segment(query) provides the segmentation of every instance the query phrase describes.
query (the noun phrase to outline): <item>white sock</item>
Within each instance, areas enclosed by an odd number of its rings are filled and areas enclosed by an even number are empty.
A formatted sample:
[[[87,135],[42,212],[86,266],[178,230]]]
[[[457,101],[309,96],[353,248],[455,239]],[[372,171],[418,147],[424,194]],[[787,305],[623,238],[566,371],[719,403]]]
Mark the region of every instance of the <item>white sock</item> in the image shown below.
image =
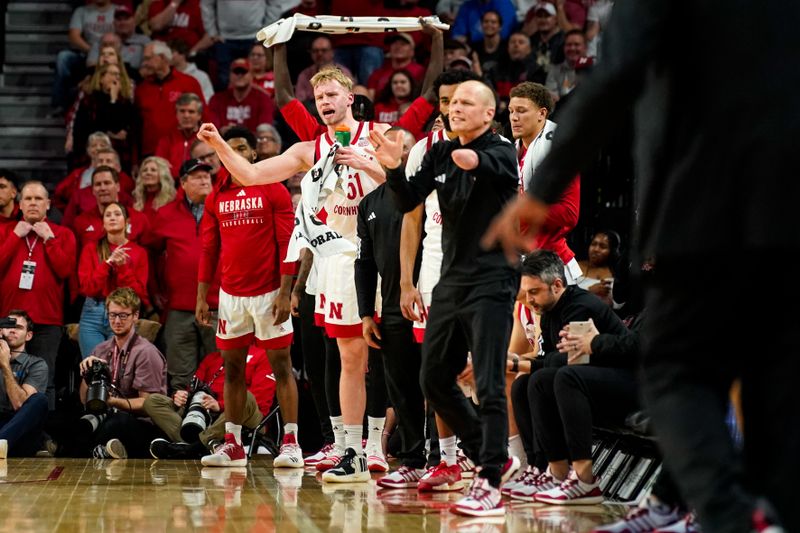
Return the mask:
[[[439,443],[441,458],[448,466],[455,465],[457,462],[457,447],[455,435],[450,437],[440,438]]]
[[[284,435],[293,434],[295,439],[295,442],[297,442],[298,428],[298,424],[296,423],[286,423],[284,426]]]
[[[381,442],[383,430],[385,426],[385,417],[368,417],[368,432],[367,449],[371,449],[382,450],[382,444]]]
[[[229,433],[233,435],[237,444],[242,445],[241,436],[241,430],[242,426],[235,424],[231,422],[225,422],[225,429],[226,433]]]
[[[522,441],[519,435],[514,435],[509,437],[508,452],[509,457],[513,455],[517,457],[520,461],[520,472],[524,471],[527,466],[527,456],[524,449]]]
[[[363,427],[360,423],[356,425],[344,425],[345,437],[345,448],[353,448],[357,454],[363,454],[362,435]]]
[[[344,428],[342,416],[332,416],[330,417],[332,428],[334,435],[334,445],[337,449],[344,450],[345,448],[345,428]]]

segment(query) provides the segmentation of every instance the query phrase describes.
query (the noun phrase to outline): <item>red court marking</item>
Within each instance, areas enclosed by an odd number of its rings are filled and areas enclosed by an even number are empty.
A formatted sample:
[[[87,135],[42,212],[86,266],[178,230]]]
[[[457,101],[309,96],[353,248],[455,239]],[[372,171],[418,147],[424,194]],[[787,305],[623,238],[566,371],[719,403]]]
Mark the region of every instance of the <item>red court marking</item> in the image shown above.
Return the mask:
[[[57,466],[50,472],[47,478],[43,479],[34,479],[28,480],[10,481],[0,480],[0,484],[11,484],[32,483],[36,483],[57,480],[60,476],[64,469],[64,466]]]

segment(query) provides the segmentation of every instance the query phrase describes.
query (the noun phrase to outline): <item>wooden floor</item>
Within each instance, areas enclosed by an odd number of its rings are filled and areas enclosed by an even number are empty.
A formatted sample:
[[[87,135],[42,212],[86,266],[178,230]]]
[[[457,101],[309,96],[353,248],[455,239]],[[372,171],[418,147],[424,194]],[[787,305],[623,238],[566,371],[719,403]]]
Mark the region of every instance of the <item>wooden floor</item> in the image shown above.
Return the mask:
[[[483,533],[518,532],[579,533],[624,514],[624,506],[605,505],[562,508],[507,502],[506,517],[499,520],[461,518],[449,513],[448,506],[459,494],[422,495],[413,490],[379,490],[375,481],[357,484],[323,484],[313,470],[272,470],[271,459],[256,459],[246,468],[203,468],[198,461],[50,459],[35,458],[0,461],[0,532],[141,532],[148,533],[180,531],[237,532],[335,532],[350,533],[371,531],[478,532]]]

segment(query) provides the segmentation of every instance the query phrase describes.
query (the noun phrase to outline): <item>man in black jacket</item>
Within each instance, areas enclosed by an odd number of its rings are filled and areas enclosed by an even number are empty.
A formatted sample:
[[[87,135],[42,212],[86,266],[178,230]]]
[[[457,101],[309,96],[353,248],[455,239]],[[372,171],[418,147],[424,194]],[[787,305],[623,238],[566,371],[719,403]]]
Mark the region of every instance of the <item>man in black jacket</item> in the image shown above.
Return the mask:
[[[482,468],[467,496],[453,506],[453,512],[474,516],[503,515],[499,484],[519,468],[519,459],[507,457],[507,416],[504,390],[506,354],[513,318],[513,305],[519,279],[499,249],[483,251],[478,242],[491,220],[515,194],[518,181],[514,147],[490,130],[495,110],[495,95],[489,87],[479,81],[467,81],[458,86],[450,103],[450,125],[459,138],[452,141],[435,143],[425,156],[419,170],[407,180],[401,162],[402,144],[374,131],[370,134],[375,156],[387,169],[387,180],[401,211],[407,212],[423,202],[431,191],[437,190],[443,218],[442,238],[444,255],[440,280],[433,292],[428,324],[422,350],[421,382],[423,393],[436,412],[460,438],[466,455]],[[456,384],[456,377],[465,368],[467,350],[471,350],[480,408],[479,419]]]
[[[500,238],[510,255],[523,241],[513,227],[521,218],[536,226],[543,220],[547,204],[555,201],[577,171],[592,159],[603,142],[628,118],[619,111],[632,103],[635,109],[638,217],[634,242],[641,258],[656,257],[657,271],[646,298],[650,314],[644,331],[645,399],[668,467],[690,505],[695,507],[705,531],[745,532],[764,520],[756,496],[766,496],[775,506],[788,531],[800,531],[800,513],[796,513],[796,481],[800,467],[800,412],[797,408],[795,378],[800,372],[795,336],[799,285],[791,283],[758,291],[759,309],[770,311],[747,314],[747,330],[766,333],[757,350],[769,358],[752,365],[751,352],[743,347],[742,297],[764,277],[766,262],[800,257],[800,232],[795,231],[800,180],[786,178],[796,174],[800,159],[796,139],[800,138],[799,70],[785,67],[796,60],[800,3],[741,1],[734,7],[712,2],[694,2],[688,9],[670,0],[617,1],[604,41],[603,61],[584,83],[562,118],[549,155],[536,172],[529,196],[513,203],[485,237],[488,245]],[[729,387],[736,377],[741,377],[745,433],[744,470],[725,423]],[[673,29],[676,16],[687,21],[676,41]],[[741,65],[748,65],[747,77],[741,75]]]

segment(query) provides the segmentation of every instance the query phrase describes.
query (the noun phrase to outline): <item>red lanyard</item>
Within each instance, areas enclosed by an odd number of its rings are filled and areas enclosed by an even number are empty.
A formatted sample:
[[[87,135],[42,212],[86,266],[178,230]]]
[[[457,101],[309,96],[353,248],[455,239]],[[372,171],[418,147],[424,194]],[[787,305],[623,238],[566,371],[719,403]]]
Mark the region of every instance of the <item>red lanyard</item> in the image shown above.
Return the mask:
[[[32,256],[33,250],[35,249],[36,245],[38,242],[38,236],[34,236],[33,244],[31,246],[30,241],[29,242],[27,235],[25,238],[26,245],[29,251],[28,258],[30,260]]]

